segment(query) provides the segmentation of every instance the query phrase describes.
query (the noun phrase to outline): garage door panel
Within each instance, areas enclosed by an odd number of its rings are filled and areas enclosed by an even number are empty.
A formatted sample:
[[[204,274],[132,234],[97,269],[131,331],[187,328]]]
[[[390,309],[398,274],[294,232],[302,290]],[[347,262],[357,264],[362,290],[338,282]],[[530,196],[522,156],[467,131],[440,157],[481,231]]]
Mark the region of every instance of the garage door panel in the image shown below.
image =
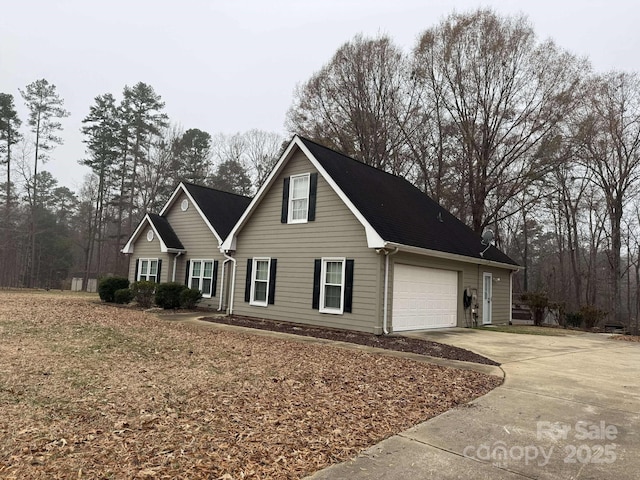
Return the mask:
[[[394,331],[401,331],[421,329],[450,327],[455,326],[457,322],[458,276],[457,271],[452,271],[397,264],[394,268],[392,323]]]

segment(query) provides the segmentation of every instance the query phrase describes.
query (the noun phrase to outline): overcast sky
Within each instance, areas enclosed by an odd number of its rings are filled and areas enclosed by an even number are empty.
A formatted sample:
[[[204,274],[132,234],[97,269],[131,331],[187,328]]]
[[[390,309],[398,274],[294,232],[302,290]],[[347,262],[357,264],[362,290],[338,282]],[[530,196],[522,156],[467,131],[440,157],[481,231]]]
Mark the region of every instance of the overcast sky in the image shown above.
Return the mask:
[[[159,0],[21,0],[4,3],[0,17],[0,92],[13,94],[24,124],[27,118],[18,89],[42,77],[55,84],[71,116],[63,121],[65,145],[58,147],[45,167],[64,185],[77,189],[88,170],[76,163],[85,154],[79,129],[96,95],[111,92],[119,99],[124,86],[142,81],[149,84],[163,97],[170,120],[186,128],[199,128],[212,134],[241,132],[254,128],[286,134],[283,123],[295,88],[326,63],[338,47],[359,33],[369,36],[387,34],[407,52],[412,49],[419,34],[453,11],[464,12],[486,5],[503,14],[523,13],[529,17],[540,39],[553,38],[561,47],[590,59],[596,71],[612,70],[640,71],[640,4],[634,0],[497,0],[481,2],[469,0],[190,0],[175,1]]]

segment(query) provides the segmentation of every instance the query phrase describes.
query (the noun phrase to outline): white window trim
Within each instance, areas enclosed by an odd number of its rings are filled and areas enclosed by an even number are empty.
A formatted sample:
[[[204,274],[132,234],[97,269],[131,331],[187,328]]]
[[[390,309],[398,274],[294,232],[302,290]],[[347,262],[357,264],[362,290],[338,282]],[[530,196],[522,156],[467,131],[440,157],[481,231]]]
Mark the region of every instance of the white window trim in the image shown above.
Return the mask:
[[[321,260],[320,287],[320,296],[319,311],[320,313],[339,314],[344,314],[344,305],[345,289],[346,285],[345,281],[346,265],[346,257],[323,257]],[[326,307],[325,304],[326,268],[327,262],[342,262],[341,287],[340,308]]]
[[[288,216],[287,223],[289,224],[308,223],[308,215],[310,196],[310,173],[305,174],[295,175],[290,177],[289,184],[288,211]],[[307,177],[307,186],[306,197],[301,197],[296,199],[293,198],[294,186],[294,179],[302,178]],[[307,205],[306,214],[304,219],[293,219],[293,204],[294,200],[301,200],[305,198],[307,201]]]
[[[268,305],[270,282],[270,277],[271,257],[254,257],[252,260],[251,280],[250,305],[266,307]],[[265,299],[264,301],[255,299],[255,289],[257,269],[257,262],[266,260],[267,264],[267,269],[266,292]]]
[[[192,281],[194,278],[198,278],[200,287],[199,289],[202,293],[203,298],[212,298],[212,292],[214,281],[214,271],[215,261],[212,259],[191,259],[190,262],[189,275],[188,284],[189,288],[193,288],[192,285]],[[212,262],[212,276],[209,278],[211,279],[210,290],[208,293],[203,292],[202,289],[203,280],[210,277],[204,277],[204,262]],[[201,263],[200,275],[197,277],[193,277],[194,265],[196,263]]]
[[[151,275],[148,273],[145,276],[145,281],[151,281],[148,277],[155,277],[154,283],[159,283],[158,273],[158,269],[159,259],[157,258],[139,258],[138,263],[137,276],[136,281],[142,281],[142,262],[148,262],[148,272],[151,270],[151,262],[156,261],[156,275]]]

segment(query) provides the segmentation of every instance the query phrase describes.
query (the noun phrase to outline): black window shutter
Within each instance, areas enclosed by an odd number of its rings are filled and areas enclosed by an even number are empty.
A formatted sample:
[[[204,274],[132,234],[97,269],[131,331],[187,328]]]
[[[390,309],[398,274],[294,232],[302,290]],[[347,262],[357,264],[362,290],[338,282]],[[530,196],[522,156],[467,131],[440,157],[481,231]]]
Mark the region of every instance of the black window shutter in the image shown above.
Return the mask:
[[[320,291],[321,263],[321,259],[314,259],[314,272],[313,291],[313,295],[312,308],[318,310],[320,303]]]
[[[245,292],[244,301],[249,303],[250,299],[251,286],[252,278],[251,280],[252,272],[252,265],[253,261],[250,257],[249,259],[247,259],[246,277],[245,284]]]
[[[189,285],[190,267],[191,261],[187,259],[186,264],[185,279],[184,283],[186,286],[190,286]]]
[[[138,275],[140,259],[136,259],[135,262],[135,268],[134,277],[133,281],[135,282],[138,281]]]
[[[354,264],[354,259],[347,259],[345,269],[345,280],[344,303],[344,312],[351,313],[352,311],[353,286]]]
[[[212,291],[211,295],[214,297],[216,296],[217,286],[218,263],[218,260],[214,260],[212,276],[213,276],[212,281]]]
[[[289,193],[290,177],[286,177],[283,181],[283,189],[282,204],[281,219],[281,223],[288,223],[288,209]]]
[[[318,173],[311,173],[310,176],[309,194],[308,215],[308,221],[315,221],[316,199],[317,185],[318,177]]]
[[[157,271],[157,275],[156,279],[157,283],[161,283],[161,274],[162,260],[159,259],[158,262]]]
[[[268,299],[268,304],[275,304],[275,291],[276,275],[277,259],[271,259],[270,264],[269,284]]]

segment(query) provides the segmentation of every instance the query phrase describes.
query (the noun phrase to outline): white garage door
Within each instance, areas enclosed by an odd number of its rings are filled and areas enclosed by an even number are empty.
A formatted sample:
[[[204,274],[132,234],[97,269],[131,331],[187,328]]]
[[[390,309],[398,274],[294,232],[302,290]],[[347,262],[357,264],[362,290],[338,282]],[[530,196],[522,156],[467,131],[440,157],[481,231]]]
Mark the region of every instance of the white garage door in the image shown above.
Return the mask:
[[[402,331],[422,329],[450,327],[456,326],[458,296],[457,292],[458,276],[457,272],[452,271],[396,264],[394,268],[392,319],[393,331]]]

